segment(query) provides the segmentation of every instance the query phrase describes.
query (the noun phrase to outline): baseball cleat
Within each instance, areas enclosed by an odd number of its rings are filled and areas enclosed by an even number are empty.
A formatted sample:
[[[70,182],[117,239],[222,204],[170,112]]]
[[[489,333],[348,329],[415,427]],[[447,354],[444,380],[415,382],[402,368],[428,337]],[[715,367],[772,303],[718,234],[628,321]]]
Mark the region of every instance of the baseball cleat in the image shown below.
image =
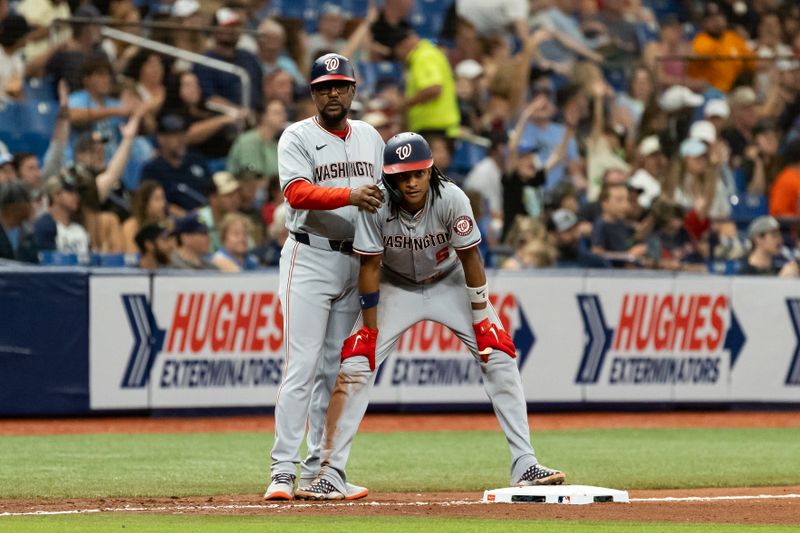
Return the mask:
[[[365,497],[369,495],[369,490],[365,487],[358,486],[348,482],[345,483],[346,492],[345,499],[348,500],[353,500],[360,499]]]
[[[296,495],[297,499],[316,500],[342,500],[346,499],[346,495],[336,489],[330,482],[323,478],[317,478],[311,485],[304,487],[298,489]]]
[[[557,470],[551,469],[540,464],[536,464],[526,470],[515,484],[515,486],[557,485],[564,483],[566,477],[564,473]]]
[[[266,491],[263,497],[266,500],[290,500],[294,499],[294,486],[295,476],[288,473],[277,473],[272,475],[271,482]]]

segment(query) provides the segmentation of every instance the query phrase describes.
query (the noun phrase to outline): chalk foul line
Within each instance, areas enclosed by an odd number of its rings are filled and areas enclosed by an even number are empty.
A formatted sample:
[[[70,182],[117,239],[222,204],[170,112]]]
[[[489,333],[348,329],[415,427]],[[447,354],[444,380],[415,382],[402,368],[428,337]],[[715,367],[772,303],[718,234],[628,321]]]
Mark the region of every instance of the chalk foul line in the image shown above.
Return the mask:
[[[0,517],[33,516],[68,515],[123,512],[148,512],[152,513],[167,512],[243,510],[269,510],[290,511],[295,509],[327,507],[331,505],[342,507],[417,507],[429,506],[452,507],[478,505],[485,505],[481,500],[453,500],[447,501],[385,502],[366,501],[360,502],[325,502],[303,503],[228,504],[212,505],[185,505],[142,507],[115,507],[76,509],[53,511],[38,510],[22,512],[0,512]],[[800,498],[800,494],[790,494],[772,495],[763,494],[757,495],[690,497],[630,498],[630,503],[667,502],[700,502],[738,500],[795,499]]]

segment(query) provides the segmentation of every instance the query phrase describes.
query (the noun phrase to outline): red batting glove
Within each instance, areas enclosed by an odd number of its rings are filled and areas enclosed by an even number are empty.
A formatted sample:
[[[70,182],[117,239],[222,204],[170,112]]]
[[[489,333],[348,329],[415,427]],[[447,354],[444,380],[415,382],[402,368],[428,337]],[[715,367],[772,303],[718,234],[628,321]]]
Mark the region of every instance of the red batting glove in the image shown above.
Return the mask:
[[[473,327],[476,337],[479,354],[483,358],[484,363],[488,362],[489,355],[496,349],[501,351],[513,358],[516,358],[516,349],[512,340],[508,334],[503,328],[495,325],[487,318],[479,323],[474,323]]]
[[[371,371],[375,372],[375,360],[376,342],[378,334],[378,329],[374,330],[362,325],[362,328],[344,341],[341,353],[341,361],[354,356],[362,356],[367,357]]]

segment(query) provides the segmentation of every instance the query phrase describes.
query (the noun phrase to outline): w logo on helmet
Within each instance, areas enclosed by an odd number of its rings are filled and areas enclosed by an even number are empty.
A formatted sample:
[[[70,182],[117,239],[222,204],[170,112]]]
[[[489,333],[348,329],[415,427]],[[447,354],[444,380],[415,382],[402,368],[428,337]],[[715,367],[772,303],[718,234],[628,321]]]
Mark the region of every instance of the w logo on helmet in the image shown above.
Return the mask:
[[[339,67],[339,59],[336,57],[330,57],[324,61],[325,66],[327,71],[333,71],[338,69]]]
[[[412,152],[412,148],[410,144],[406,144],[397,148],[395,152],[400,160],[404,160],[410,156]]]

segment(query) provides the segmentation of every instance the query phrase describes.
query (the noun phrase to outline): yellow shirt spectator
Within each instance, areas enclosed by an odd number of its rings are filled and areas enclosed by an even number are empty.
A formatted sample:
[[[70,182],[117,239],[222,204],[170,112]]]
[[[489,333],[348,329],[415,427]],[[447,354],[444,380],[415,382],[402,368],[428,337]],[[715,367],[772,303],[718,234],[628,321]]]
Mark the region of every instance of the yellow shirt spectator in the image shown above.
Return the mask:
[[[705,56],[720,56],[719,59],[714,58],[706,60],[700,60],[690,61],[688,69],[689,76],[707,81],[711,85],[724,92],[729,92],[739,74],[744,70],[753,69],[752,60],[753,54],[744,41],[736,32],[727,30],[717,39],[705,32],[698,33],[692,44],[694,54]],[[741,60],[735,59],[741,56]]]
[[[458,134],[460,122],[460,114],[458,108],[453,74],[446,56],[430,41],[419,38],[417,43],[406,56],[406,80],[405,98],[410,104],[407,109],[407,122],[409,131],[443,130],[451,137]],[[419,102],[414,100],[421,92],[435,87],[441,87],[437,97]]]

